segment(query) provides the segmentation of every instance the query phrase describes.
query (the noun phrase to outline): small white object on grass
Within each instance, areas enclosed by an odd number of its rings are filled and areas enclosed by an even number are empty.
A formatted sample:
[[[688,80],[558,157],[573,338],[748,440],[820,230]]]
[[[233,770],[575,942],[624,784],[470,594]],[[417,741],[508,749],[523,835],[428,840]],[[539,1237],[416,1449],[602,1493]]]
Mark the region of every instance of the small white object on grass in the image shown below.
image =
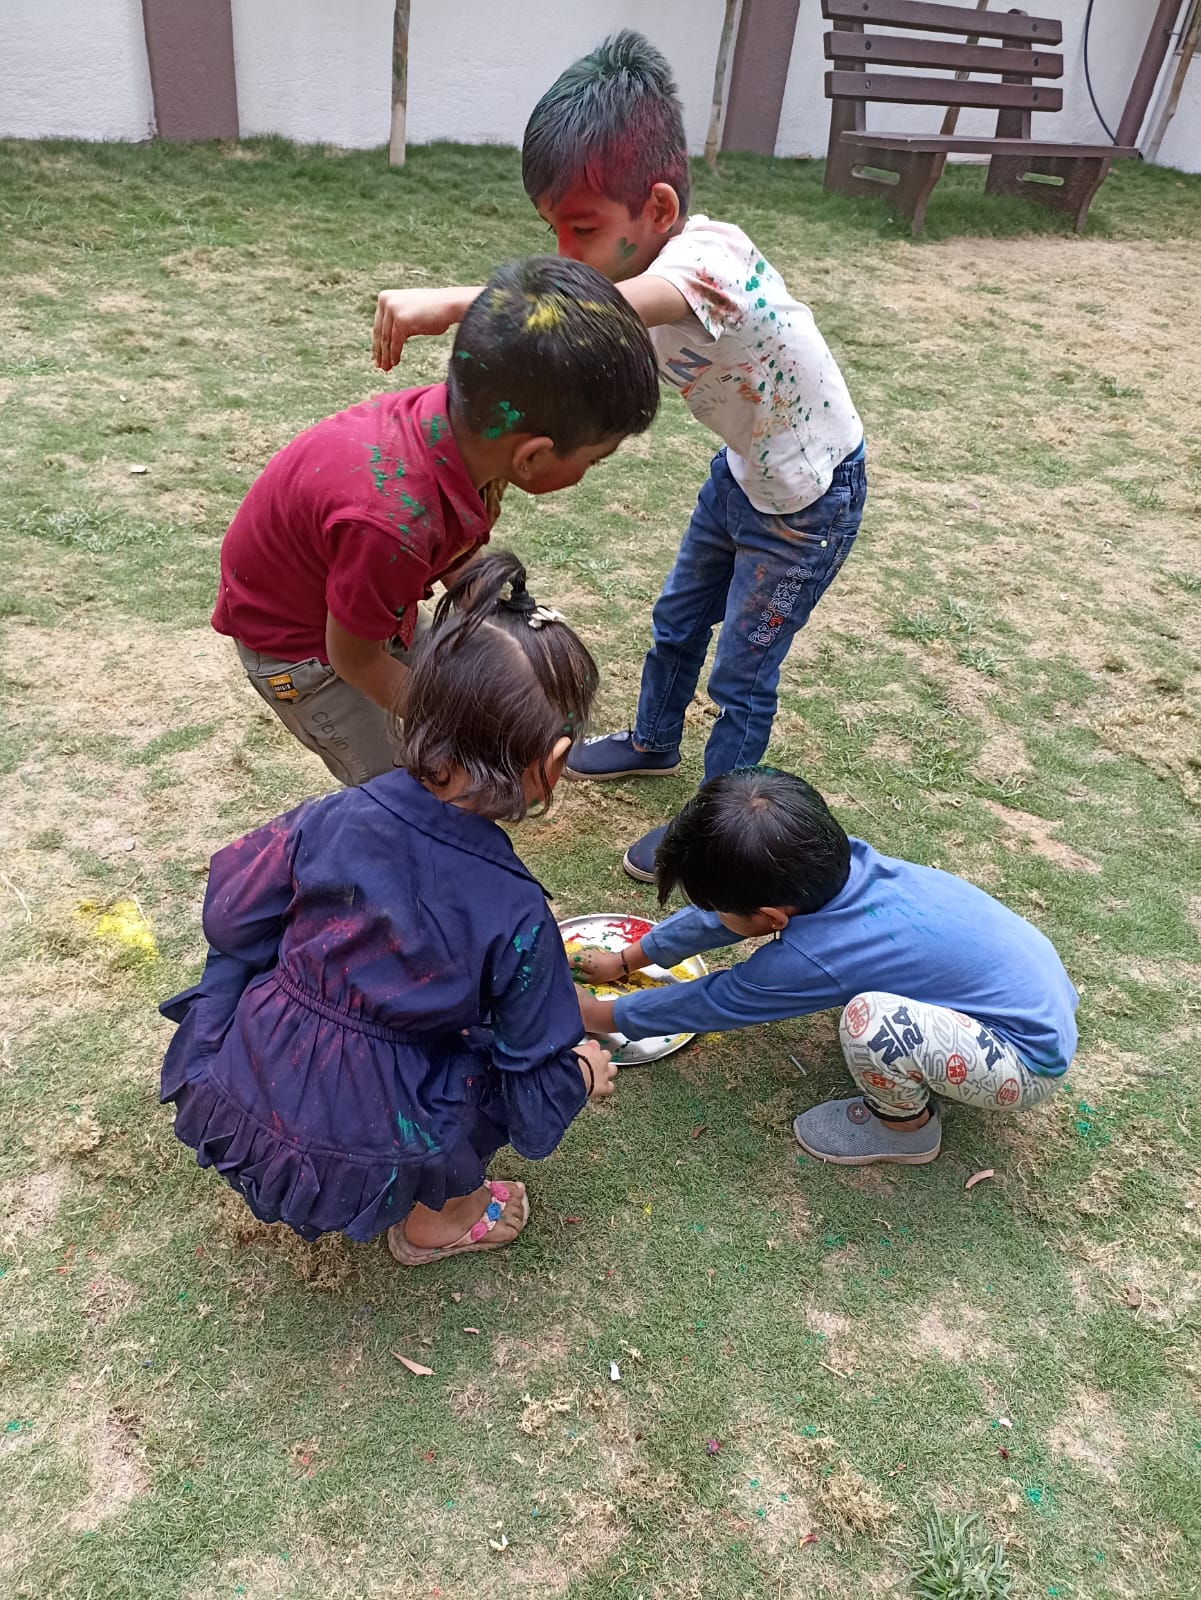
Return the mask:
[[[148,474],[150,470],[148,466],[139,464],[129,466],[129,473],[132,475],[143,475]]]
[[[621,1375],[619,1366],[616,1361],[610,1361],[610,1377],[611,1381],[616,1383],[621,1381]]]

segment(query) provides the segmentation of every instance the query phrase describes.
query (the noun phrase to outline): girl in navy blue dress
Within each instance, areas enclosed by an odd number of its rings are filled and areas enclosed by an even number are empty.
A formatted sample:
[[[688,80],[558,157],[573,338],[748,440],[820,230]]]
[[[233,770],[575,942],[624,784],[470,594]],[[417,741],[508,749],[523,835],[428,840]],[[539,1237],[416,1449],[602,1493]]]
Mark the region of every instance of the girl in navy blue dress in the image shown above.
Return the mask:
[[[522,864],[497,819],[519,820],[535,802],[547,803],[592,705],[598,672],[586,648],[557,614],[535,605],[516,557],[498,552],[473,562],[444,596],[416,659],[398,735],[403,765],[363,785],[308,802],[221,850],[212,860],[202,923],[211,948],[201,982],[161,1007],[180,1026],[163,1061],[161,1099],[175,1103],[175,1134],[240,1192],[259,1220],[286,1223],[307,1240],[335,1230],[362,1241],[386,1230],[392,1255],[410,1266],[511,1242],[529,1217],[524,1185],[486,1179],[486,1164],[506,1142],[528,1159],[549,1156],[589,1096],[611,1093],[615,1073],[607,1053],[586,1041],[565,951],[542,890]]]

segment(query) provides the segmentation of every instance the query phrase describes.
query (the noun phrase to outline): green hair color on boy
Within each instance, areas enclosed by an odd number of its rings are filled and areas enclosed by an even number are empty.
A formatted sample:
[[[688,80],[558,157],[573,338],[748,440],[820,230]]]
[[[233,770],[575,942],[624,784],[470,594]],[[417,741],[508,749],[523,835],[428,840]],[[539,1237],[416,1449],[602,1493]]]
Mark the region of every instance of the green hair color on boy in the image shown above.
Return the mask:
[[[670,184],[679,198],[681,215],[687,213],[690,189],[688,157],[677,87],[667,60],[638,32],[627,29],[609,37],[596,49],[569,66],[539,100],[528,121],[523,142],[522,173],[526,191],[532,202],[556,204],[577,183],[624,204],[632,217],[641,212],[655,183]]]
[[[480,438],[493,439],[518,431],[550,438],[558,455],[644,431],[654,419],[660,398],[655,353],[643,324],[620,292],[599,273],[585,264],[551,256],[513,261],[498,268],[460,323],[446,380],[452,420]]]

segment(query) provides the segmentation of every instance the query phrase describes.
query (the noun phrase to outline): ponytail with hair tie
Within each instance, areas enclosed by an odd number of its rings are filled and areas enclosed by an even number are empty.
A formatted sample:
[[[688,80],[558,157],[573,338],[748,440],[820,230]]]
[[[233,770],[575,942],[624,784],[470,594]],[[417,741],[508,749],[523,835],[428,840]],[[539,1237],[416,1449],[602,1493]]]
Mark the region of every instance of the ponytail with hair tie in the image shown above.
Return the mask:
[[[528,810],[522,775],[532,767],[541,771],[544,803],[554,786],[547,765],[559,740],[583,733],[598,684],[598,670],[587,649],[556,610],[539,604],[526,587],[525,567],[511,550],[492,550],[455,572],[437,606],[432,629],[416,648],[403,721],[396,729],[407,769],[423,783],[441,783],[452,770],[465,775],[469,783],[456,799],[494,819],[519,820]]]
[[[524,578],[515,577],[511,583],[509,596],[500,598],[497,603],[498,611],[503,610],[522,617],[530,628],[537,630],[549,622],[565,622],[563,614],[554,609],[537,603],[525,586]]]
[[[528,592],[524,570],[518,568],[510,580],[508,597],[500,596],[497,600],[497,611],[503,610],[527,618],[533,614],[537,608],[535,598]]]

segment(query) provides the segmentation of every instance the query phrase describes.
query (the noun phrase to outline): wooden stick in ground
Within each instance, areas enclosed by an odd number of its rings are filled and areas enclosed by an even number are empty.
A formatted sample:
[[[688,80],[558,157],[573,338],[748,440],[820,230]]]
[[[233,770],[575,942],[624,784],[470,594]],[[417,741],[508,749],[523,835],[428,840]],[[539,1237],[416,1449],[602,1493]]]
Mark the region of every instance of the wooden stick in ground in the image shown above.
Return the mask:
[[[395,0],[392,59],[392,100],[389,161],[392,166],[404,166],[406,157],[406,132],[409,22],[410,18],[410,0]]]
[[[1158,118],[1153,132],[1143,153],[1146,161],[1155,162],[1169,124],[1174,116],[1189,69],[1201,38],[1201,0],[1199,0],[1180,47],[1179,59],[1166,102]]]
[[[740,0],[726,0],[725,11],[715,71],[712,106],[704,153],[704,158],[710,170],[716,171],[718,147],[724,108],[729,49]]]
[[[948,107],[944,115],[940,129],[941,135],[949,135],[955,133],[961,107]],[[955,72],[955,80],[967,80],[971,74],[966,69]],[[979,43],[979,35],[970,35],[965,38],[968,45],[975,45]],[[987,9],[989,0],[977,0],[976,9],[982,11]]]

